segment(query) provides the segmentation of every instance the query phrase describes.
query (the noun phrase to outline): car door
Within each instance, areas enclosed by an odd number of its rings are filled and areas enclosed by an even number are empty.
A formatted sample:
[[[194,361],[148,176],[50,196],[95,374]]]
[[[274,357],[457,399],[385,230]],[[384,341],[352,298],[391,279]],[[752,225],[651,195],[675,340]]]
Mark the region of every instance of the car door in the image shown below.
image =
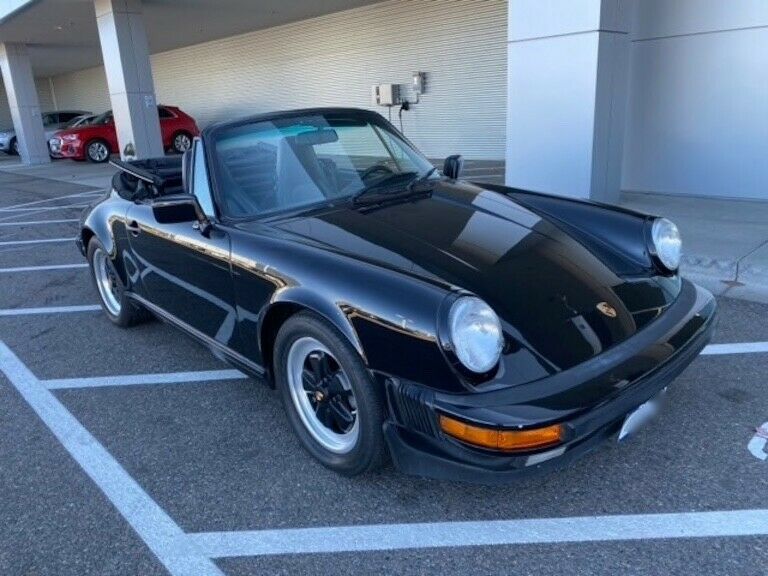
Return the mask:
[[[153,203],[164,200],[162,198],[138,202],[128,210],[128,230],[131,252],[140,279],[139,294],[196,332],[227,346],[232,339],[236,325],[236,316],[230,267],[230,237],[222,228],[215,225],[215,216],[207,179],[193,176],[187,186],[199,199],[200,205],[214,224],[207,234],[201,232],[199,224],[188,222],[169,224],[159,223],[153,213]],[[204,167],[203,151],[199,147],[197,157],[190,151],[191,159]]]

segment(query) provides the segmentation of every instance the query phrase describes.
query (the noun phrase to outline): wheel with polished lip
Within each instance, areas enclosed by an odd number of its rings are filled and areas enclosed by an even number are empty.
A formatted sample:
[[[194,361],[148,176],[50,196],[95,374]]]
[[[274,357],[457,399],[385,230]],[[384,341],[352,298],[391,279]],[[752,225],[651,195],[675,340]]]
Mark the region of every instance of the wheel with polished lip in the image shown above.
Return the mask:
[[[110,152],[107,144],[104,140],[96,139],[88,142],[86,146],[86,157],[90,162],[99,163],[103,163],[109,161]]]
[[[126,294],[125,289],[112,263],[108,253],[97,239],[93,238],[89,243],[87,255],[94,283],[97,290],[102,308],[109,319],[115,324],[122,327],[129,327],[144,321],[149,317],[149,313],[138,305],[130,300]]]
[[[183,131],[179,131],[173,135],[172,142],[172,147],[173,151],[180,154],[191,148],[192,142],[192,136],[187,132]]]
[[[305,449],[325,466],[344,475],[352,476],[376,469],[386,460],[387,453],[382,432],[384,417],[383,399],[357,352],[331,325],[312,313],[303,312],[289,318],[280,329],[275,342],[274,357],[275,378],[289,421]]]

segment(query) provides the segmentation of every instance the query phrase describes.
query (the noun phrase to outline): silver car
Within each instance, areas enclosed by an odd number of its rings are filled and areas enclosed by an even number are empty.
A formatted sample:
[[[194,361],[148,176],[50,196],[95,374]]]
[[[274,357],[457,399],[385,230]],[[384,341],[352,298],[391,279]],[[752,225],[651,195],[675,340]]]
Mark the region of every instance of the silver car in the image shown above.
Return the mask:
[[[43,113],[42,117],[46,141],[50,139],[54,133],[58,131],[75,118],[80,116],[93,114],[91,112],[74,110],[63,110]],[[17,140],[15,131],[12,127],[11,129],[0,131],[0,151],[10,154],[18,155],[18,140]]]

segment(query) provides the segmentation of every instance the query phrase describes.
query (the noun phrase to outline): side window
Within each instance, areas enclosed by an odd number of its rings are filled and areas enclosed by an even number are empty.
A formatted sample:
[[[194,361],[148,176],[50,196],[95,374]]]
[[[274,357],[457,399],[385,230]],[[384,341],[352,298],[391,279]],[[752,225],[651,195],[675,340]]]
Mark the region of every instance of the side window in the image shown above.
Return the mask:
[[[67,113],[60,113],[59,116],[59,120],[57,120],[61,123],[66,122],[68,122],[79,116],[79,114],[77,113],[69,112]]]
[[[47,126],[49,125],[56,124],[58,121],[58,114],[54,113],[47,113],[49,114],[44,114],[42,117],[43,125]]]
[[[170,111],[165,108],[161,107],[158,107],[159,118],[162,120],[165,119],[173,118],[174,116]]]
[[[206,171],[205,159],[202,141],[198,140],[194,147],[192,191],[206,215],[215,217],[215,213],[207,170]]]

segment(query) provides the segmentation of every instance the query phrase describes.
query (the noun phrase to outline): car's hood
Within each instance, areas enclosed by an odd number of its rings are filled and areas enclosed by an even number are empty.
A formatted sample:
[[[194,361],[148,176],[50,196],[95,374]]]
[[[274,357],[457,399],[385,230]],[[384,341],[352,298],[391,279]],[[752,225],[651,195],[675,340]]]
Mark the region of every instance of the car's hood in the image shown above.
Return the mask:
[[[277,224],[284,231],[351,255],[467,290],[486,300],[499,314],[508,332],[516,341],[552,362],[554,368],[563,369],[578,363],[629,337],[641,326],[656,316],[673,296],[655,279],[625,280],[614,273],[585,247],[551,223],[499,193],[467,185],[437,184],[432,194],[386,205],[366,208],[347,207],[294,219]]]

